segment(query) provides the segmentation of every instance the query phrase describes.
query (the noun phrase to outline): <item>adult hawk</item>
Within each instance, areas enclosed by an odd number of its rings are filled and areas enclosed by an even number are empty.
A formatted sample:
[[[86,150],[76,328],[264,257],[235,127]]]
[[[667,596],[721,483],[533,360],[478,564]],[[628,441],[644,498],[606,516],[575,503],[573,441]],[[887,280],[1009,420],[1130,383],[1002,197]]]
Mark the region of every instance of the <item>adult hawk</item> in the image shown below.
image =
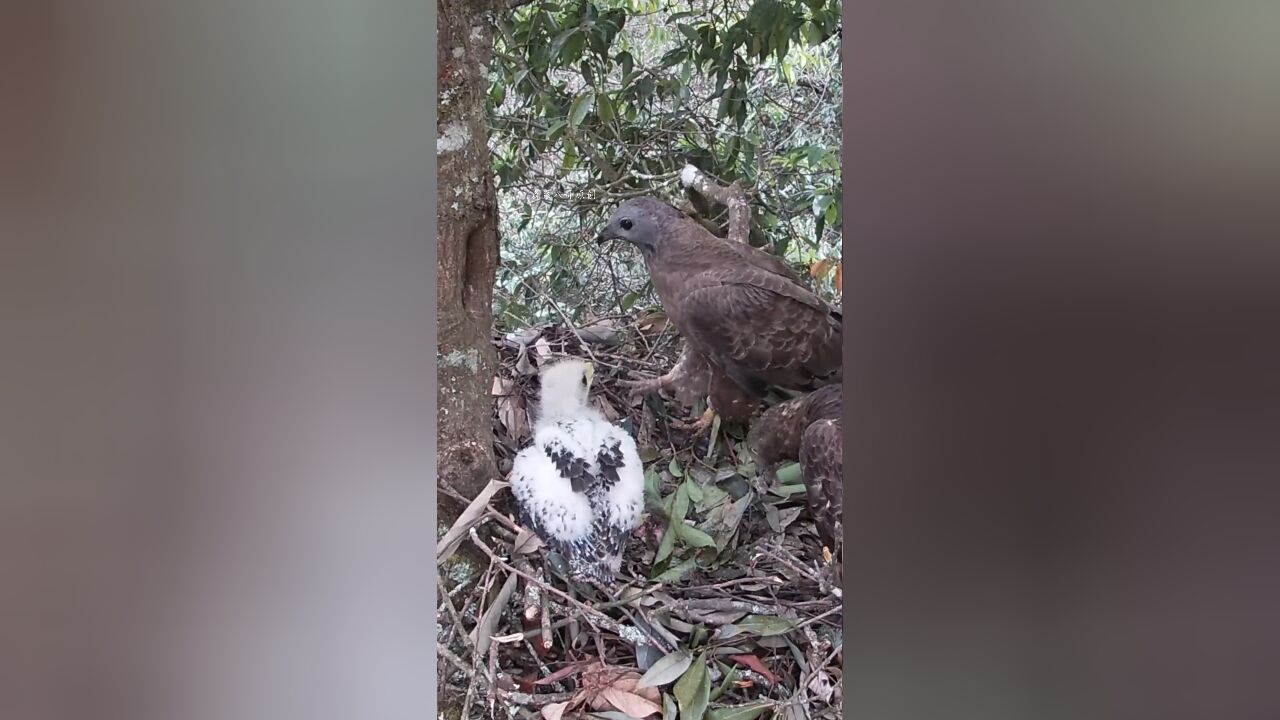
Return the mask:
[[[827,548],[834,552],[839,552],[842,535],[842,499],[843,477],[842,454],[842,385],[828,385],[801,397],[776,405],[768,410],[753,425],[746,441],[763,466],[773,466],[784,460],[799,461],[808,505],[820,537]]]
[[[601,244],[612,239],[623,239],[639,248],[665,311],[686,342],[686,356],[667,376],[632,384],[639,391],[670,389],[673,385],[694,384],[708,397],[708,411],[691,427],[700,431],[709,425],[716,413],[733,420],[748,420],[771,386],[803,391],[841,380],[842,315],[806,288],[781,259],[745,244],[719,238],[671,205],[651,197],[630,199],[620,206],[597,238]]]
[[[588,405],[594,366],[578,359],[566,359],[541,370],[540,405],[534,427],[532,444],[517,453],[510,476],[510,487],[515,498],[520,521],[566,559],[574,578],[604,583],[612,580],[620,565],[627,538],[637,524],[643,505],[643,471],[633,438]]]

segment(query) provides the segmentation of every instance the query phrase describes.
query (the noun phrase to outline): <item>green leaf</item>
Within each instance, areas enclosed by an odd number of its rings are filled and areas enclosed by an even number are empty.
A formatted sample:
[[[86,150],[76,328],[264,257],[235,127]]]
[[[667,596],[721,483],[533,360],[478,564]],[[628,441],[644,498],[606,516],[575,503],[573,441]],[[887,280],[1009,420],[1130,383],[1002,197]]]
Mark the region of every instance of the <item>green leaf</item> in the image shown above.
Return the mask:
[[[570,137],[567,136],[563,138],[563,142],[565,149],[563,161],[561,167],[561,171],[566,171],[574,167],[578,161],[578,154],[576,150],[576,145]],[[561,247],[559,255],[563,253],[563,249]]]
[[[602,122],[611,122],[616,116],[615,110],[612,102],[607,94],[597,94],[596,99],[597,114]]]
[[[636,689],[661,686],[674,681],[684,674],[692,663],[693,657],[690,650],[678,650],[667,655],[655,662],[636,684]]]
[[[801,32],[806,42],[811,46],[817,45],[823,41],[822,34],[818,27],[813,22],[806,22],[802,27]]]
[[[644,473],[644,494],[647,496],[656,500],[659,496],[661,481],[660,477],[654,469],[650,468]]]
[[[629,291],[623,295],[619,302],[620,309],[624,311],[628,310],[634,306],[635,302],[639,300],[640,294],[634,291]]]
[[[675,492],[670,513],[670,519],[673,524],[677,524],[682,523],[687,514],[689,503],[689,498],[686,485],[682,483]]]
[[[576,35],[580,34],[580,29],[576,27],[572,27],[565,30],[555,37],[552,42],[550,48],[550,52],[552,56],[559,57],[563,63],[564,59],[562,52],[569,40]]]
[[[678,459],[672,458],[669,465],[669,471],[674,477],[681,478],[685,475],[684,474]]]
[[[680,678],[673,687],[673,693],[676,698],[679,709],[680,720],[703,720],[708,705],[710,689],[710,679],[705,661],[705,653],[699,655],[697,659]]]
[[[676,700],[671,695],[663,694],[663,720],[677,720],[678,714],[678,709]]]
[[[716,547],[716,542],[711,536],[700,530],[695,527],[682,523],[676,526],[677,532],[681,540],[688,546],[697,548]]]
[[[696,505],[702,502],[704,492],[702,487],[694,478],[690,477],[685,479],[686,491],[689,497],[690,501]]]
[[[793,484],[782,484],[770,489],[770,492],[782,498],[788,498],[794,495],[804,493],[806,489],[805,485],[801,483]]]
[[[729,497],[728,493],[717,486],[712,484],[701,486],[702,498],[700,501],[695,501],[696,507],[702,512],[706,512],[715,508],[725,502]]]
[[[801,481],[801,466],[797,463],[791,463],[779,469],[776,473],[777,480],[779,485],[789,484],[793,484]]]
[[[812,211],[815,216],[824,214],[827,208],[831,206],[834,200],[830,195],[816,195],[813,200]]]
[[[731,90],[730,92],[725,92],[720,98],[717,110],[717,118],[722,119],[729,115],[730,112],[733,108],[733,94]]]
[[[504,102],[506,97],[506,85],[499,83],[495,83],[490,90],[489,99],[492,106],[496,108],[501,106]]]
[[[695,568],[697,563],[695,559],[688,559],[670,568],[652,579],[656,582],[661,582],[668,583],[678,581]]]
[[[693,44],[698,46],[701,42],[701,38],[696,30],[690,25],[682,23],[678,23],[676,26],[678,31]]]
[[[734,633],[722,635],[725,637],[745,633],[761,637],[768,637],[782,635],[790,631],[795,626],[791,621],[777,616],[759,615],[750,615],[732,625],[722,627],[721,630],[731,627],[736,628]]]
[[[594,102],[594,92],[591,90],[587,90],[576,98],[570,106],[568,117],[569,126],[577,127],[587,115],[591,108]]]
[[[714,702],[726,692],[738,678],[739,672],[738,667],[727,666],[717,660],[717,664],[723,673],[722,682],[710,693],[709,702]]]
[[[738,706],[713,709],[707,713],[706,720],[756,720],[766,710],[771,708],[772,704],[768,702],[758,702],[750,704]]]
[[[654,564],[656,565],[665,560],[670,556],[674,549],[674,545],[677,534],[676,525],[668,525],[668,526],[661,539],[655,554]]]
[[[567,65],[576,61],[581,57],[586,38],[583,34],[578,33],[570,37],[560,54],[560,59],[563,64]]]
[[[619,64],[624,79],[623,86],[625,87],[628,83],[624,78],[631,73],[634,67],[634,58],[627,50],[619,53],[615,56],[614,61]]]

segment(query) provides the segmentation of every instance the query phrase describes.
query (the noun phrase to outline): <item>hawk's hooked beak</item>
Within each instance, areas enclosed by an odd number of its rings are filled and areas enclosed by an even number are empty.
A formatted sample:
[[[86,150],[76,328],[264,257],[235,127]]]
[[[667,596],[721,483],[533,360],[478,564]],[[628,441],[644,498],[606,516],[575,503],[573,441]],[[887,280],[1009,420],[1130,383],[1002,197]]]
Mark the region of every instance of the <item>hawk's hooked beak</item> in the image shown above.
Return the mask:
[[[594,367],[592,363],[589,362],[585,364],[585,375],[588,389],[590,389],[593,380],[594,374]]]

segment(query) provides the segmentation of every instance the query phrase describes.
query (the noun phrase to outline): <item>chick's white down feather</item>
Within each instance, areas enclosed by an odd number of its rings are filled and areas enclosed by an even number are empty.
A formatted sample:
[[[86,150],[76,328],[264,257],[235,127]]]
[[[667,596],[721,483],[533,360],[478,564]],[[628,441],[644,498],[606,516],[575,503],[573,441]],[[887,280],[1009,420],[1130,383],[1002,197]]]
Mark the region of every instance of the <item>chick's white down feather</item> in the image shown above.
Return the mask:
[[[624,430],[608,422],[601,413],[589,406],[590,365],[573,358],[544,369],[541,375],[540,408],[535,424],[533,443],[516,455],[511,476],[511,488],[521,512],[521,520],[568,560],[576,575],[608,580],[617,571],[628,534],[637,525],[643,504],[643,472],[634,441]]]

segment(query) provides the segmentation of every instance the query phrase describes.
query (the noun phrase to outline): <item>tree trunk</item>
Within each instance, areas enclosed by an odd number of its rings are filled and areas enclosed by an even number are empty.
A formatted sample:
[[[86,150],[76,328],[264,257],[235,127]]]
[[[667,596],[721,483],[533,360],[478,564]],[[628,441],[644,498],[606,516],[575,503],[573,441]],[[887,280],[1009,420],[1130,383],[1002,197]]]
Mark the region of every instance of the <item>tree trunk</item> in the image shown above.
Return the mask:
[[[438,476],[468,498],[474,497],[497,473],[493,452],[491,387],[496,359],[491,336],[493,287],[499,255],[496,200],[489,152],[486,106],[488,83],[487,73],[492,54],[493,3],[485,0],[439,0],[438,7],[438,307]],[[450,525],[463,508],[440,493],[440,522]]]

